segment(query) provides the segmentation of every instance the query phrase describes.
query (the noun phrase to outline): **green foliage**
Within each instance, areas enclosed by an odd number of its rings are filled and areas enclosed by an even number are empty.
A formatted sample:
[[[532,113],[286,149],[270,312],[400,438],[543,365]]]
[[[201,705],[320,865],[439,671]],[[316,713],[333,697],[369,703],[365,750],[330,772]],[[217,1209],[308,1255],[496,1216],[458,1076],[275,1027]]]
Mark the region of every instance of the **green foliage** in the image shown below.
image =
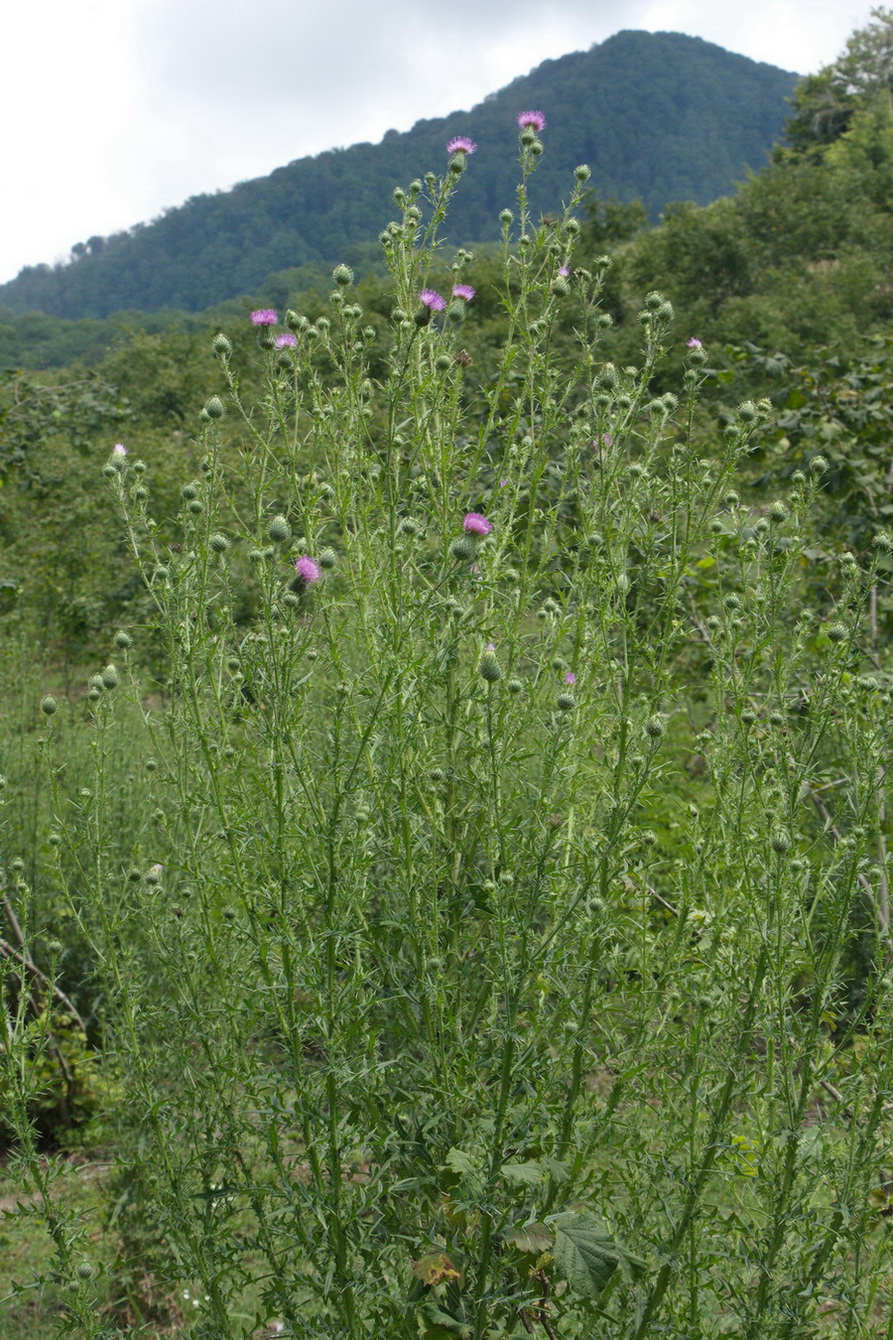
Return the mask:
[[[274,1318],[281,1334],[483,1340],[604,1332],[630,1340],[669,1334],[806,1335],[860,1325],[888,1287],[891,1242],[879,1213],[893,1139],[887,781],[883,766],[893,715],[876,595],[886,580],[882,549],[840,564],[812,541],[823,503],[822,467],[770,478],[773,496],[741,503],[741,481],[777,427],[771,401],[746,397],[705,437],[697,405],[710,373],[702,349],[684,346],[669,372],[673,306],[650,285],[638,312],[636,363],[606,359],[602,263],[573,268],[573,208],[537,225],[526,188],[539,156],[522,145],[522,183],[487,302],[419,306],[419,291],[469,279],[467,252],[438,273],[437,238],[457,181],[409,189],[383,244],[393,282],[390,311],[371,320],[351,284],[289,322],[292,345],[247,330],[216,340],[194,408],[195,457],[172,498],[161,427],[135,451],[91,463],[117,506],[149,609],[115,649],[96,646],[96,672],[39,727],[54,803],[47,866],[84,939],[103,1052],[114,1057],[137,1240],[162,1281],[196,1302],[186,1335],[245,1340]],[[21,994],[6,975],[16,1026],[3,1053],[19,1146],[51,1233],[70,1332],[108,1335],[109,1313],[77,1267],[81,1227],[55,1207],[28,1116],[38,1051]],[[150,701],[138,665],[156,639],[163,645],[166,697]],[[186,396],[161,345],[144,350],[153,374]],[[695,263],[684,210],[677,245]]]
[[[196,197],[151,223],[105,239],[95,238],[74,248],[67,264],[29,267],[0,289],[0,301],[18,313],[32,308],[66,318],[97,318],[122,309],[184,308],[193,312],[267,285],[275,303],[281,295],[274,272],[307,270],[321,261],[354,263],[350,254],[388,223],[387,197],[395,182],[421,176],[433,163],[444,162],[444,143],[457,132],[470,135],[480,144],[449,225],[455,239],[498,240],[497,209],[512,198],[517,182],[514,156],[515,116],[521,108],[543,106],[549,118],[548,137],[554,148],[538,173],[532,199],[538,212],[559,210],[575,165],[590,162],[598,190],[623,201],[641,197],[653,218],[669,199],[690,199],[703,203],[726,191],[749,165],[758,168],[780,131],[794,76],[680,34],[624,31],[587,51],[548,61],[466,113],[420,122],[404,135],[390,130],[379,145],[361,144],[303,159],[224,193]]]

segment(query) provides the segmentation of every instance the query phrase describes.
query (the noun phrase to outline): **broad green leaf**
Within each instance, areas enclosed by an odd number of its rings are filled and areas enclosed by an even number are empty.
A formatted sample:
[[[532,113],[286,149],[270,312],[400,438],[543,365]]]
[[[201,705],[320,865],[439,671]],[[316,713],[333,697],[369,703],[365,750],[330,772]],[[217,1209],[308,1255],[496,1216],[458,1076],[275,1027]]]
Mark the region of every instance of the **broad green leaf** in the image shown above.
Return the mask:
[[[699,569],[707,569],[715,565],[716,561],[715,556],[707,555],[697,561],[695,566]]]
[[[546,1171],[540,1163],[534,1162],[523,1162],[521,1163],[508,1163],[502,1166],[500,1171],[503,1178],[511,1183],[533,1186],[538,1186],[546,1179],[547,1175]]]
[[[554,1238],[553,1230],[544,1223],[535,1222],[509,1229],[505,1234],[505,1241],[511,1246],[522,1253],[539,1256],[548,1251],[552,1250]]]
[[[458,1174],[477,1174],[480,1170],[480,1164],[477,1159],[458,1148],[451,1148],[446,1155],[446,1165],[454,1172]]]
[[[601,1221],[588,1213],[571,1211],[557,1216],[552,1220],[555,1230],[555,1242],[553,1250],[556,1262],[573,1290],[584,1297],[596,1298],[605,1288],[618,1265],[635,1278],[646,1266],[645,1261],[631,1253],[616,1240]]]

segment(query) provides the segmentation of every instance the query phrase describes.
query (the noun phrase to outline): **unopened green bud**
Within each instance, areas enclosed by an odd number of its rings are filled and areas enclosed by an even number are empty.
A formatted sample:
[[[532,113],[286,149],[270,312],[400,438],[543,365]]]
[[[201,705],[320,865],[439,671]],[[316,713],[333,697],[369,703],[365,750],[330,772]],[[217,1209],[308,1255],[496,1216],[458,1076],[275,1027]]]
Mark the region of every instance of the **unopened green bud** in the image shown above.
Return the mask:
[[[268,535],[270,539],[277,543],[286,543],[291,537],[292,532],[291,527],[285,516],[281,514],[277,514],[271,521],[268,527]]]
[[[319,552],[318,557],[318,562],[320,567],[327,570],[334,568],[337,562],[337,555],[334,549],[330,547],[326,547]]]
[[[511,210],[507,209],[503,209],[498,216],[500,223],[504,226],[510,225],[513,221],[513,214]]]
[[[354,281],[354,273],[351,268],[344,264],[338,264],[332,272],[332,277],[335,283],[340,287],[349,287]]]
[[[193,499],[188,502],[187,507],[188,512],[194,515],[198,515],[202,513],[203,509],[203,505],[201,501],[197,499]]]
[[[132,644],[132,640],[129,634],[122,630],[115,634],[114,643],[120,649],[125,650],[130,648]]]
[[[229,339],[222,333],[218,333],[212,343],[212,349],[215,354],[220,357],[224,357],[228,355],[232,352],[232,345]]]
[[[753,423],[757,417],[757,410],[753,401],[748,400],[741,403],[738,407],[737,412],[739,420],[744,423]]]
[[[503,672],[493,649],[487,648],[482,654],[479,664],[479,672],[482,678],[489,683],[498,682],[502,677]]]
[[[52,695],[46,695],[41,702],[41,709],[46,716],[52,716],[58,709],[58,705],[55,699]]]
[[[815,457],[810,461],[809,466],[811,472],[816,475],[824,474],[828,469],[828,461],[820,455]]]
[[[657,290],[647,293],[645,300],[645,308],[655,313],[662,305],[665,301],[664,295]]]
[[[777,854],[785,854],[789,851],[790,845],[788,837],[782,831],[776,831],[771,838],[771,846],[773,851]]]
[[[450,554],[454,559],[459,560],[473,561],[476,556],[476,550],[474,542],[468,536],[462,536],[455,539],[451,542],[449,550]]]
[[[775,524],[779,524],[785,521],[788,516],[788,510],[784,503],[780,500],[776,500],[771,505],[768,513],[770,521]]]
[[[571,711],[576,706],[576,701],[572,694],[565,693],[557,695],[556,705],[560,711],[565,712]]]
[[[662,719],[659,715],[653,715],[645,722],[644,729],[646,734],[652,739],[659,739],[665,734],[665,725]]]
[[[229,547],[229,541],[226,536],[219,532],[213,532],[209,538],[209,543],[211,550],[218,554],[225,552]]]
[[[509,692],[514,695],[521,693],[523,686],[522,681],[513,677],[507,681],[506,687]]]
[[[101,673],[102,685],[107,689],[113,689],[118,686],[119,680],[119,675],[117,669],[113,664],[109,664]]]
[[[206,403],[204,407],[204,411],[210,419],[217,420],[221,419],[225,414],[226,410],[223,402],[219,396],[212,396]]]
[[[575,179],[579,182],[583,182],[589,179],[591,175],[591,170],[588,165],[582,164],[576,167],[574,173]]]
[[[842,623],[837,622],[830,625],[827,629],[827,636],[829,640],[835,643],[840,643],[846,640],[847,636],[847,629]]]

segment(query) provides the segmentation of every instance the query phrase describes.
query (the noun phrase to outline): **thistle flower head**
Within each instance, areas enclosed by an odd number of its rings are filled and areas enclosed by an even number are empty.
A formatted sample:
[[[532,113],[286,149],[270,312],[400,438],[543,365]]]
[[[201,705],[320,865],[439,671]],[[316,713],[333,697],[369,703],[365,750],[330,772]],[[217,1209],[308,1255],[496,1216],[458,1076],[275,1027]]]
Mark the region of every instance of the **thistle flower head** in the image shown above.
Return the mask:
[[[309,585],[319,580],[321,573],[320,568],[316,561],[307,554],[298,558],[295,564],[295,568],[297,576],[304,584]]]
[[[520,112],[516,118],[518,126],[522,129],[531,128],[539,133],[545,128],[547,123],[544,114],[538,110],[528,110]]]
[[[446,300],[438,291],[428,288],[424,288],[417,294],[420,301],[430,312],[443,311],[446,307]]]
[[[564,682],[568,685],[572,685],[576,684],[576,680],[577,678],[575,673],[569,670],[564,677]]]
[[[273,309],[257,309],[251,312],[250,317],[251,323],[256,326],[268,326],[275,325],[278,320],[278,313]]]
[[[476,143],[466,136],[456,136],[447,143],[446,149],[449,154],[471,154],[475,152],[477,148]]]
[[[292,348],[297,346],[297,338],[293,333],[287,332],[276,337],[274,347],[277,349]]]
[[[702,343],[697,337],[691,336],[687,342],[687,347],[693,349],[698,349],[702,348]]]
[[[453,286],[452,291],[453,297],[460,299],[466,302],[471,301],[476,295],[476,291],[474,287],[470,285],[462,283]]]
[[[125,457],[127,454],[127,448],[121,443],[117,443],[113,446],[112,455],[118,457]]]
[[[492,530],[492,523],[484,516],[477,512],[470,512],[464,516],[463,527],[467,534],[483,537],[489,534]]]

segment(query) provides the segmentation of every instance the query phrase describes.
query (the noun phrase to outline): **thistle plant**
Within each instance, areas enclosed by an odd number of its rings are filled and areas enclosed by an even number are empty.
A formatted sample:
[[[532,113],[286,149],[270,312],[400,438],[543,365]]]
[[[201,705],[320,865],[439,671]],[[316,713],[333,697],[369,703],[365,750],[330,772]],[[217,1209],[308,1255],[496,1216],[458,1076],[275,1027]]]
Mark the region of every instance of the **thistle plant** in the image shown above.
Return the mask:
[[[94,780],[78,812],[58,789],[59,876],[67,881],[103,987],[105,1037],[123,1076],[140,1188],[169,1256],[169,1275],[199,1302],[184,1334],[236,1340],[275,1318],[281,1335],[451,1337],[722,1335],[889,1334],[889,1240],[883,1215],[891,1142],[890,955],[884,753],[892,712],[867,597],[881,578],[875,559],[847,565],[828,619],[800,606],[802,558],[820,472],[805,477],[760,516],[733,492],[740,460],[757,440],[768,407],[746,401],[723,434],[706,439],[696,415],[706,356],[691,338],[678,394],[652,395],[654,375],[674,339],[672,305],[656,291],[643,300],[641,362],[621,368],[603,360],[602,257],[586,271],[573,263],[583,167],[559,216],[536,223],[528,203],[546,118],[519,116],[522,172],[515,209],[503,214],[504,343],[497,355],[475,338],[467,252],[447,270],[438,237],[474,144],[452,140],[447,172],[394,193],[401,215],[381,234],[395,293],[387,350],[353,298],[349,267],[336,268],[328,317],[253,312],[266,382],[259,401],[246,399],[229,339],[213,341],[219,378],[199,417],[201,477],[184,484],[176,547],[152,510],[152,473],[119,452],[106,474],[153,602],[169,668],[164,709],[146,713],[140,829],[128,854],[118,850],[108,778],[123,700],[141,701],[138,628],[102,672],[91,707]],[[569,301],[578,315],[571,358],[557,337]],[[57,717],[45,721],[51,759]]]

